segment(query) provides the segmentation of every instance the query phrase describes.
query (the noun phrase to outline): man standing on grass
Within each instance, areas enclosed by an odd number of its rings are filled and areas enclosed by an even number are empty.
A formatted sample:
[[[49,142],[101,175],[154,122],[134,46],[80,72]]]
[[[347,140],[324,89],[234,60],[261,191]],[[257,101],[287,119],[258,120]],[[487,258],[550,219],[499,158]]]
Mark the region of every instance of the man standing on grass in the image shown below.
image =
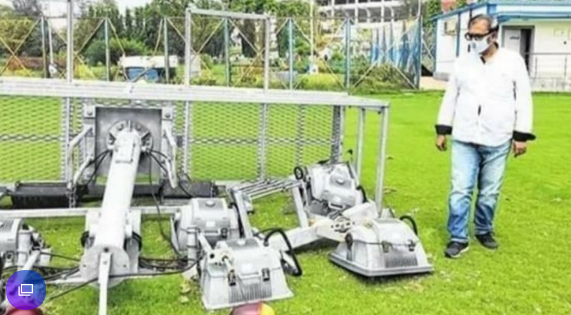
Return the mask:
[[[456,60],[440,110],[436,127],[437,136],[436,145],[441,152],[447,149],[447,135],[452,134],[452,186],[449,198],[449,208],[448,231],[450,235],[450,241],[445,251],[445,256],[451,258],[458,257],[469,248],[468,225],[474,187],[478,188],[474,218],[476,239],[487,249],[497,249],[498,245],[493,236],[493,222],[508,156],[512,147],[516,158],[527,151],[527,141],[536,139],[532,132],[532,104],[530,83],[524,60],[518,53],[498,47],[497,41],[498,24],[487,15],[477,15],[470,19],[465,37],[469,42],[470,51]]]

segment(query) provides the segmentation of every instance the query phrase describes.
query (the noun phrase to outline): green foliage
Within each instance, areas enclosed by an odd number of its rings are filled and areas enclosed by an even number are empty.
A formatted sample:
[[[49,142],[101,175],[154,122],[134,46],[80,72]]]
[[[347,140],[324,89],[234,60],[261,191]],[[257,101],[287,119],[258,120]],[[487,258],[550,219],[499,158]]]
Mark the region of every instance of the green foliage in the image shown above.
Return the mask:
[[[14,16],[14,10],[10,7],[9,6],[0,4],[0,18],[6,18]]]
[[[319,73],[321,74],[307,75],[302,75],[299,81],[298,89],[307,90],[333,91],[342,91],[343,87],[339,83],[340,79],[343,80],[339,77],[335,78],[334,74]]]
[[[150,54],[149,49],[143,43],[136,40],[128,39],[122,39],[118,40],[113,38],[110,42],[111,58],[112,63],[116,63],[123,54],[127,56],[142,55],[146,55]]]
[[[432,24],[431,18],[438,15],[442,13],[441,4],[441,0],[428,0],[424,2],[423,7],[423,20],[424,26],[428,26]]]
[[[208,71],[203,71],[203,73],[198,77],[194,78],[191,80],[191,84],[195,85],[199,85],[212,86],[218,85],[218,83],[215,77]]]
[[[141,42],[131,39],[120,39],[112,38],[109,43],[110,53],[110,60],[112,64],[116,64],[123,55],[127,56],[142,55],[147,55],[150,53],[148,48]],[[105,42],[102,40],[95,40],[88,47],[83,54],[88,64],[93,66],[99,64],[105,64],[106,60],[105,51]]]
[[[200,56],[202,64],[201,66],[203,66],[209,69],[212,69],[214,65],[214,62],[211,56],[207,54],[201,54]]]

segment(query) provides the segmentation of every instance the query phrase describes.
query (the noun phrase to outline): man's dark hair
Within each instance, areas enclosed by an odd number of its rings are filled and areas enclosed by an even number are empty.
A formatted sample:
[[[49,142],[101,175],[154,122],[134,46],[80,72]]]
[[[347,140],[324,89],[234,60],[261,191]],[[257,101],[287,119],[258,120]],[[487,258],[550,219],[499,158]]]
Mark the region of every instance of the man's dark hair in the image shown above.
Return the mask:
[[[480,14],[473,16],[468,22],[468,28],[469,28],[475,23],[479,21],[483,20],[487,21],[489,30],[490,33],[498,31],[499,27],[498,23],[497,23],[496,19],[486,14]]]

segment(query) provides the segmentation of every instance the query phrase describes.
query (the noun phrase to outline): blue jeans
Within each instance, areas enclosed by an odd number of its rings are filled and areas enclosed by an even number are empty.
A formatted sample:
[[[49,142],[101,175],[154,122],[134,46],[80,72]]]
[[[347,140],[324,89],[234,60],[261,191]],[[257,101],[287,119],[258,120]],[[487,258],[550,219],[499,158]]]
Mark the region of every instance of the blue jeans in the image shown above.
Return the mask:
[[[491,147],[461,142],[453,140],[452,145],[452,188],[449,198],[449,209],[448,230],[452,241],[468,243],[468,224],[474,189],[477,183],[478,191],[474,221],[477,235],[485,234],[493,231],[493,221],[498,199],[504,176],[505,169],[511,146],[511,141],[496,147]]]

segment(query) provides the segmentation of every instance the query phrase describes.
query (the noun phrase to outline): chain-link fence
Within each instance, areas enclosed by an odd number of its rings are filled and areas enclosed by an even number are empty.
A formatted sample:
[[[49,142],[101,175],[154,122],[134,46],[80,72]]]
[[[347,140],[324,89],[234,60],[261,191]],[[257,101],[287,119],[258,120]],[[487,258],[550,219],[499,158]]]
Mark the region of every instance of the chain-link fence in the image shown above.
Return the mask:
[[[250,89],[231,89],[224,87],[195,87],[186,89],[173,85],[140,85],[132,86],[116,82],[85,82],[79,81],[69,84],[62,80],[28,79],[11,79],[5,78],[0,85],[0,157],[0,183],[12,183],[18,181],[40,181],[69,180],[71,172],[66,168],[68,149],[73,138],[83,131],[82,120],[86,106],[123,107],[174,107],[174,135],[178,142],[177,160],[178,169],[196,179],[227,180],[246,180],[290,175],[294,166],[313,163],[329,158],[338,159],[342,156],[345,130],[345,112],[341,106],[364,107],[381,111],[387,106],[384,102],[354,98],[341,93],[275,91],[266,93]],[[74,159],[76,169],[81,163],[81,154],[78,150]],[[364,143],[352,138],[351,143]]]
[[[184,83],[187,66],[192,84],[243,87],[264,87],[267,80],[270,88],[347,91],[358,89],[408,88],[417,87],[420,70],[419,49],[421,45],[421,33],[416,20],[373,24],[356,23],[351,18],[318,18],[298,17],[254,19],[194,14],[190,19],[192,44],[189,66],[185,64],[185,54],[187,17],[165,17],[157,16],[136,22],[142,25],[125,26],[124,22],[103,18],[75,18],[73,23],[74,53],[74,79],[118,81],[140,81],[179,84]],[[0,76],[15,76],[65,78],[67,38],[66,22],[65,18],[11,18],[0,21]]]

